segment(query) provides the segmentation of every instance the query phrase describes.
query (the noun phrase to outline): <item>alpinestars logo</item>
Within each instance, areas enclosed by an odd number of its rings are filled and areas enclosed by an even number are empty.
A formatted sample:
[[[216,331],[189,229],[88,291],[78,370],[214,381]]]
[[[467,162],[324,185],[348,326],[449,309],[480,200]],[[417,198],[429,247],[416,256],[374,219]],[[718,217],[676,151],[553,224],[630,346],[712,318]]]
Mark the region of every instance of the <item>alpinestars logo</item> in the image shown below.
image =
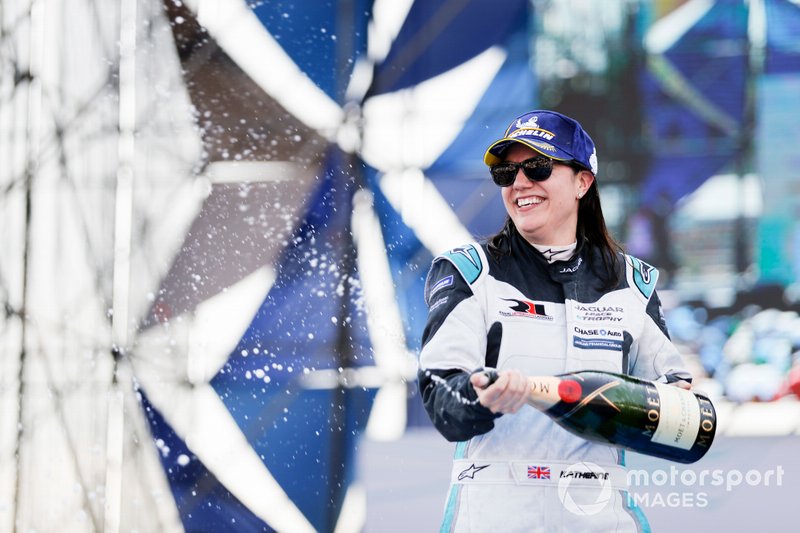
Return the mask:
[[[549,248],[546,250],[541,252],[545,257],[548,261],[552,261],[554,257],[562,255],[566,252],[572,250],[566,249],[557,249]]]
[[[501,298],[501,300],[513,303],[507,307],[510,311],[499,310],[499,314],[506,317],[513,316],[519,316],[543,320],[547,320],[552,321],[554,318],[546,313],[545,304],[525,300]]]
[[[475,474],[479,472],[484,469],[488,468],[491,465],[485,465],[477,466],[473,463],[472,465],[458,474],[458,480],[461,481],[464,479],[475,479]]]

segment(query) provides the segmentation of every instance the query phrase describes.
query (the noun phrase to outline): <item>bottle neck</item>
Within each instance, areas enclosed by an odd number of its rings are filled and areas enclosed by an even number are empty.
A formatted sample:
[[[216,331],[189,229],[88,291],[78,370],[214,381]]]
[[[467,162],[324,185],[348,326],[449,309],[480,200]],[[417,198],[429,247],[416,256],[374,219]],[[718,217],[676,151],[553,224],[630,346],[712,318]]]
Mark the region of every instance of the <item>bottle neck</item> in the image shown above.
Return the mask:
[[[528,378],[528,385],[529,391],[528,402],[538,408],[543,409],[548,409],[562,400],[559,394],[559,389],[562,379],[555,376],[533,376]]]

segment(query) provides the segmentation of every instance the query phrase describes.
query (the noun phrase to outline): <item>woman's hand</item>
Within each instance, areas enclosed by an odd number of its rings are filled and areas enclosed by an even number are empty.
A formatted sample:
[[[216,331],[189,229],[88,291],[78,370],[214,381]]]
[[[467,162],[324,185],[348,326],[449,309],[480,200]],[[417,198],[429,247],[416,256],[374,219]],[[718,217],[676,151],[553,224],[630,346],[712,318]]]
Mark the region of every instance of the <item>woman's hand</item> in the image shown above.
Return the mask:
[[[482,372],[473,373],[470,377],[470,381],[476,391],[480,403],[494,413],[515,413],[526,403],[528,396],[528,384],[527,377],[517,370],[498,371],[498,379],[490,385],[488,376]]]

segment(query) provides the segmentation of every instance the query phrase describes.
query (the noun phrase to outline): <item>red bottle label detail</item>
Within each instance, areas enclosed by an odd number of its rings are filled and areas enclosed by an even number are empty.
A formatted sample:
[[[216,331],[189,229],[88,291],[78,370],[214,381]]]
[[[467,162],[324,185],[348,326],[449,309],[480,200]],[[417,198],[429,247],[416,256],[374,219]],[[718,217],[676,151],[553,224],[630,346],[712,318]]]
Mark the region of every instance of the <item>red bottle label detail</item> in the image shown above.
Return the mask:
[[[700,409],[696,396],[692,393],[674,386],[654,383],[659,395],[660,407],[658,414],[658,425],[652,437],[653,442],[688,450],[695,444],[701,422]]]
[[[572,403],[576,402],[581,398],[582,392],[581,386],[577,381],[569,380],[562,380],[558,386],[558,393],[561,401],[568,403]]]

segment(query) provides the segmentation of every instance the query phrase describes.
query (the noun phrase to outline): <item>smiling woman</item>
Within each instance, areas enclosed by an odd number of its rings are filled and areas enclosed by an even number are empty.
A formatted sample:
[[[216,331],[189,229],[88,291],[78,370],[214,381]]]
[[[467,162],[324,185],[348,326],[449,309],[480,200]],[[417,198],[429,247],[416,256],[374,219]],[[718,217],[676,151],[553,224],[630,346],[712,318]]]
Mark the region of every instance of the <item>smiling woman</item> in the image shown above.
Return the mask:
[[[498,175],[498,168],[507,169],[513,165],[521,165],[522,172],[517,171],[512,182],[502,188],[502,196],[507,211],[516,228],[528,242],[558,246],[565,246],[575,242],[578,214],[578,202],[585,192],[594,181],[594,176],[586,170],[569,166],[540,155],[532,149],[522,144],[515,144],[507,149],[506,162],[493,167],[493,177]],[[544,168],[548,173],[545,179],[530,179],[528,170],[530,166],[540,172],[536,177],[540,176]]]
[[[458,441],[442,531],[485,531],[499,526],[512,531],[634,531],[647,528],[642,513],[630,506],[626,486],[614,483],[614,490],[596,480],[584,483],[574,497],[587,499],[569,507],[560,500],[559,473],[588,465],[599,466],[616,479],[625,479],[623,452],[617,448],[594,442],[568,432],[537,410],[523,408],[527,399],[527,376],[544,376],[587,370],[621,373],[689,388],[691,377],[668,336],[655,288],[659,273],[653,267],[623,253],[606,229],[596,179],[598,162],[594,143],[577,121],[556,112],[541,110],[520,115],[488,149],[483,158],[500,190],[508,217],[502,229],[487,241],[460,246],[435,258],[428,276],[425,294],[429,312],[420,359],[419,384],[426,410],[440,433],[450,441]],[[590,516],[575,513],[574,509],[590,509],[602,496],[604,505]],[[497,368],[498,379],[491,384],[481,368]],[[481,501],[480,508],[469,506],[470,501]]]

